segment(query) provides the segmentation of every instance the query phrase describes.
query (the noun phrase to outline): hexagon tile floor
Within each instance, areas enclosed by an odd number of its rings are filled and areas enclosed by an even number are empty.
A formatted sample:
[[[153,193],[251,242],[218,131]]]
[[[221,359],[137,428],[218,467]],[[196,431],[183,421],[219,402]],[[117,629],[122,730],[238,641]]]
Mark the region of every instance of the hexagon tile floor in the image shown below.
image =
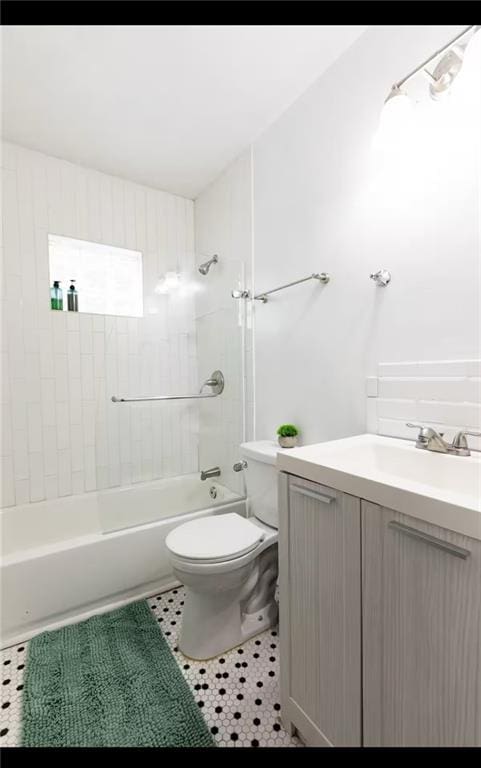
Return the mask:
[[[268,630],[258,635],[239,647],[211,660],[198,662],[184,657],[177,647],[177,632],[180,624],[184,602],[185,592],[182,586],[148,599],[148,603],[161,627],[167,640],[218,745],[228,747],[286,747],[303,746],[296,737],[291,738],[282,727],[280,722],[279,675],[279,645],[277,632]],[[1,651],[0,657],[1,678],[0,746],[17,746],[20,740],[21,702],[26,651],[28,642]]]

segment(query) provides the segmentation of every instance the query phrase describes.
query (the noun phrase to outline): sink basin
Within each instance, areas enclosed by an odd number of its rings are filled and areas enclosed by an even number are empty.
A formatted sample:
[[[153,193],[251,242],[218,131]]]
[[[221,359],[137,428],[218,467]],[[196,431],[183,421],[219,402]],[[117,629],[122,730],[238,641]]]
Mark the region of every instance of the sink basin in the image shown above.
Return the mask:
[[[481,540],[481,454],[475,452],[469,457],[463,457],[431,452],[415,448],[414,442],[368,434],[297,448],[277,455],[277,466],[279,470],[292,473],[413,516]]]

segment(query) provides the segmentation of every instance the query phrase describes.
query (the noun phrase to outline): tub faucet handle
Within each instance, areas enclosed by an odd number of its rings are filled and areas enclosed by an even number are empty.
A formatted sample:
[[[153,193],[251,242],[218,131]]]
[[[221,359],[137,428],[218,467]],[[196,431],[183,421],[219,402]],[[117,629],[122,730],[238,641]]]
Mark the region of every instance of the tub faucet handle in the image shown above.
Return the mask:
[[[247,468],[248,464],[246,460],[242,460],[242,461],[234,463],[233,468],[234,472],[239,472]]]

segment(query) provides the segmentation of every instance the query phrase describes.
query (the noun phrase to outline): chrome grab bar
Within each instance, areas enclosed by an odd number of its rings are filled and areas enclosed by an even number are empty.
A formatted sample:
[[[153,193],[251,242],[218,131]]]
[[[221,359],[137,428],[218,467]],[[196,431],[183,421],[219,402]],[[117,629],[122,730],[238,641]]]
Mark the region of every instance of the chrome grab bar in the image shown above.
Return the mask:
[[[225,382],[224,377],[221,371],[218,370],[213,372],[209,378],[204,382],[201,388],[201,392],[197,394],[173,395],[151,396],[129,397],[118,397],[114,395],[111,399],[113,403],[128,402],[142,402],[191,399],[201,399],[217,397],[223,392]],[[202,393],[202,389],[206,386],[210,386],[213,392],[207,393]]]
[[[115,403],[128,402],[157,401],[192,399],[199,399],[216,397],[217,395],[213,393],[208,393],[206,394],[180,395],[149,396],[139,397],[120,397],[112,396],[111,401]]]

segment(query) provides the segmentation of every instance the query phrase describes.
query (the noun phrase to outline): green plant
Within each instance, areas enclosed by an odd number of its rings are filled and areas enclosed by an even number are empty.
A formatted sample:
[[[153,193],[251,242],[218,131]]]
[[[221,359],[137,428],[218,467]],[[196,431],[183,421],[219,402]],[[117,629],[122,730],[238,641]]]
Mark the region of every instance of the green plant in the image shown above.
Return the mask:
[[[299,431],[297,427],[291,424],[282,424],[277,430],[277,434],[282,437],[293,437],[298,435]]]

